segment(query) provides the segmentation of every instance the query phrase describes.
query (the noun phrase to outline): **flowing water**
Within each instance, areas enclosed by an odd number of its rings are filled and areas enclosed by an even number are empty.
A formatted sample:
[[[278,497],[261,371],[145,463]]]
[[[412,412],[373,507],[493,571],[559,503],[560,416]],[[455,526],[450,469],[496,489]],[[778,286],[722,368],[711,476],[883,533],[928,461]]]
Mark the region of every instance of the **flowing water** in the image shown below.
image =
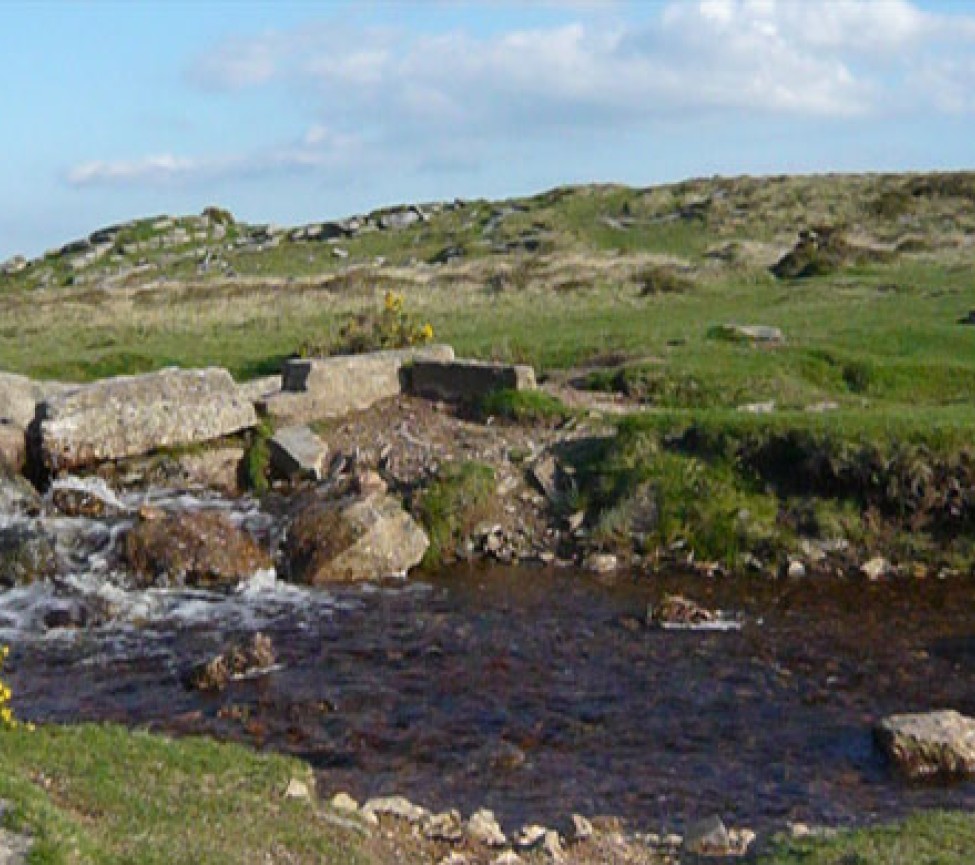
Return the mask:
[[[949,707],[975,715],[975,584],[970,581],[881,583],[710,579],[682,574],[620,576],[605,582],[575,571],[463,566],[420,580],[318,591],[286,586],[265,573],[230,594],[186,591],[127,591],[110,552],[137,501],[126,499],[120,516],[104,522],[48,517],[47,528],[57,534],[63,572],[55,582],[0,594],[0,639],[11,644],[10,676],[19,713],[35,721],[109,720],[180,733],[207,733],[301,756],[317,767],[324,791],[347,790],[360,797],[398,791],[429,807],[492,807],[505,821],[550,820],[572,811],[619,814],[646,828],[679,827],[688,819],[715,813],[762,829],[797,820],[836,824],[870,820],[925,806],[975,807],[975,784],[908,786],[886,765],[871,741],[871,724],[887,713]],[[183,684],[191,666],[259,630],[273,638],[278,666],[213,694],[192,691]],[[646,627],[646,607],[671,590],[740,616],[739,631],[669,631]],[[273,521],[252,505],[159,492],[147,496],[158,507],[221,507],[254,532],[274,535]],[[49,627],[71,617],[50,615],[73,604],[96,610],[85,627]]]

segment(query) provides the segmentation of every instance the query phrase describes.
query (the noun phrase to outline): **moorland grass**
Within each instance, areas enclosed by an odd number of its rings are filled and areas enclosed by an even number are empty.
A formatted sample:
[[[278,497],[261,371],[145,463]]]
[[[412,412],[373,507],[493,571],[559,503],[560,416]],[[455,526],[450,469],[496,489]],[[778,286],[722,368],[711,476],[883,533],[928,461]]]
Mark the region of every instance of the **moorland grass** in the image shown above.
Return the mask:
[[[274,861],[301,863],[365,863],[370,860],[359,851],[356,838],[317,817],[313,800],[285,798],[284,792],[293,777],[311,786],[313,774],[307,765],[291,758],[257,754],[243,747],[194,737],[177,740],[112,726],[39,726],[35,732],[8,731],[0,739],[0,796],[12,806],[5,818],[7,825],[26,830],[36,839],[30,860],[33,865],[80,862],[117,863],[248,863]]]

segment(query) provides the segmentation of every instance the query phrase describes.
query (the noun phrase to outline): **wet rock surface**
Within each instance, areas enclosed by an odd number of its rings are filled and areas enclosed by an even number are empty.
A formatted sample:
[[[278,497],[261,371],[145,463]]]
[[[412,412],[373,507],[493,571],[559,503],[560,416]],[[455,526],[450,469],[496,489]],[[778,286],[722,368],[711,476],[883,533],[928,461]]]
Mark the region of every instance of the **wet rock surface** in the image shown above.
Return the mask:
[[[140,587],[157,586],[232,586],[253,576],[255,572],[271,567],[270,555],[222,514],[198,511],[167,513],[144,511],[136,525],[129,531],[124,540],[124,558],[131,569],[135,585]]]

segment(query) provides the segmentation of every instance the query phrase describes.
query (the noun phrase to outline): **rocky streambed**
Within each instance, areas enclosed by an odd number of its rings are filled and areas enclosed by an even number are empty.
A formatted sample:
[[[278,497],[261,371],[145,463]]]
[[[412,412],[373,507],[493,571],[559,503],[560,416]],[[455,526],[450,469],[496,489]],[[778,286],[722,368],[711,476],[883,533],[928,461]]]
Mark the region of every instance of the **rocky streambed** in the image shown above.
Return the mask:
[[[18,525],[41,529],[53,546],[53,573],[0,594],[0,640],[12,646],[7,675],[21,716],[39,722],[114,721],[178,733],[208,733],[302,756],[318,770],[321,792],[347,791],[360,799],[400,792],[432,809],[489,807],[510,828],[532,821],[553,824],[570,813],[618,815],[641,829],[667,832],[711,814],[764,831],[796,821],[836,825],[890,816],[923,806],[975,806],[975,786],[969,783],[911,785],[891,768],[873,741],[872,726],[886,714],[948,707],[975,714],[975,637],[969,615],[975,592],[970,581],[769,580],[763,577],[721,578],[683,572],[620,572],[602,578],[570,568],[467,563],[418,577],[318,588],[282,583],[270,566],[223,585],[151,586],[134,581],[122,555],[127,534],[143,512],[216,514],[270,548],[279,540],[282,516],[252,500],[161,488],[113,494],[98,482],[69,480],[53,486],[39,512],[6,519],[5,532]],[[676,591],[693,598],[706,610],[723,610],[736,627],[661,628],[652,611]],[[260,663],[233,669],[216,684],[203,687],[193,673],[234,646],[252,645],[258,632],[270,650]],[[64,513],[65,490],[86,491],[114,507]]]

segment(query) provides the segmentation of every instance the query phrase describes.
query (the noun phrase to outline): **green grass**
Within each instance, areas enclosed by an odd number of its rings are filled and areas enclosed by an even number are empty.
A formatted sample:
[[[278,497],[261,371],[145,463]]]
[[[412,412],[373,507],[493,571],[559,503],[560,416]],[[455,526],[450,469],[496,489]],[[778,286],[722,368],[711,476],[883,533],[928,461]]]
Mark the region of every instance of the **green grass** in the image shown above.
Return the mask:
[[[496,493],[496,483],[494,471],[490,466],[473,461],[442,465],[438,474],[418,498],[417,514],[429,537],[430,544],[422,563],[423,567],[433,568],[452,558],[457,547],[477,525],[492,516]]]
[[[265,861],[367,863],[351,839],[316,817],[314,803],[300,799],[285,799],[283,793],[291,777],[311,784],[311,769],[296,759],[256,754],[242,747],[200,739],[173,740],[117,727],[89,726],[41,727],[34,732],[19,731],[0,733],[0,797],[14,805],[7,824],[29,831],[37,839],[30,860],[34,865],[81,862],[116,863],[249,863]]]
[[[774,850],[758,858],[759,865],[968,865],[975,860],[975,816],[965,813],[937,812],[920,812],[901,822],[841,833],[836,838],[821,840],[792,840],[779,842]]]
[[[486,394],[479,402],[476,408],[478,415],[483,418],[495,417],[527,425],[549,425],[562,422],[570,417],[571,412],[559,399],[543,391],[522,391],[506,389]]]

